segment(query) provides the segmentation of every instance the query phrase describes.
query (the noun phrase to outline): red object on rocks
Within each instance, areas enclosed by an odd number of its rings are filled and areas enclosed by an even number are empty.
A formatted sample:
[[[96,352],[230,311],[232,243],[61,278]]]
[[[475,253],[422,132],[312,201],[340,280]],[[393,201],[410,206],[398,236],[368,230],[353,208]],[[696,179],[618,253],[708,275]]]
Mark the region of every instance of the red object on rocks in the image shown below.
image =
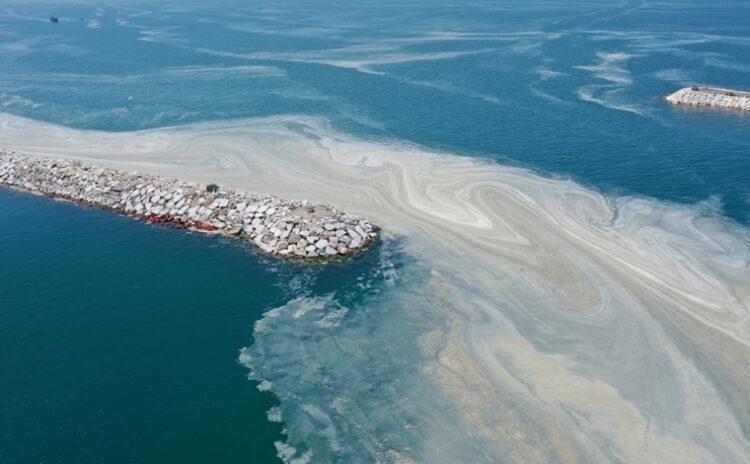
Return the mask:
[[[185,225],[188,227],[194,229],[206,231],[215,231],[219,228],[213,225],[199,222],[198,222],[191,222]]]
[[[214,226],[214,225],[197,221],[184,221],[169,214],[155,215],[157,214],[151,214],[143,216],[143,218],[146,222],[154,224],[167,224],[203,231],[207,231],[209,232],[218,230],[218,227]]]
[[[152,223],[166,223],[177,222],[172,216],[168,214],[158,215],[151,214],[144,217],[145,221]]]

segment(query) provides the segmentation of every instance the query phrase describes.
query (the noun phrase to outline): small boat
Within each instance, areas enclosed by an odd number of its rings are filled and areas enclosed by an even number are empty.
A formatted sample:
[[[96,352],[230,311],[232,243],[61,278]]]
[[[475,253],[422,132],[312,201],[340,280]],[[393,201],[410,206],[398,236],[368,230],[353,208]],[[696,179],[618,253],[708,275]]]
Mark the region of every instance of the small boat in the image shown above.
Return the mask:
[[[58,23],[59,21],[59,19],[58,18],[54,16],[50,16],[49,19],[50,22],[54,23]]]

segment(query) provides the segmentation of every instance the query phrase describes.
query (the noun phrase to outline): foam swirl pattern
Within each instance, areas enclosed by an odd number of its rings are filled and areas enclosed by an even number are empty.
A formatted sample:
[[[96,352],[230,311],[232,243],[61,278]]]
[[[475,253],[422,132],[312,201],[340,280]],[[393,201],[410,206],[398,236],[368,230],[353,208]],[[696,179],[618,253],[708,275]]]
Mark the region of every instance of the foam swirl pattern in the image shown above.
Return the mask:
[[[471,462],[564,462],[741,463],[750,461],[750,235],[746,228],[721,218],[711,203],[687,206],[634,197],[609,197],[568,180],[544,177],[528,171],[425,150],[392,142],[369,142],[336,132],[318,119],[292,116],[197,125],[127,133],[79,131],[4,115],[0,124],[0,144],[10,148],[241,188],[247,185],[279,195],[337,204],[356,214],[366,214],[400,239],[412,263],[401,269],[401,281],[370,301],[342,302],[299,299],[269,313],[257,328],[257,343],[240,357],[282,400],[282,418],[288,426],[289,444],[279,444],[280,453],[290,462],[454,462],[469,455]],[[325,387],[315,390],[295,383],[296,375]],[[363,388],[368,371],[377,376],[377,389]],[[329,335],[305,338],[316,327]],[[381,308],[368,319],[366,309]],[[309,350],[299,344],[310,339]]]

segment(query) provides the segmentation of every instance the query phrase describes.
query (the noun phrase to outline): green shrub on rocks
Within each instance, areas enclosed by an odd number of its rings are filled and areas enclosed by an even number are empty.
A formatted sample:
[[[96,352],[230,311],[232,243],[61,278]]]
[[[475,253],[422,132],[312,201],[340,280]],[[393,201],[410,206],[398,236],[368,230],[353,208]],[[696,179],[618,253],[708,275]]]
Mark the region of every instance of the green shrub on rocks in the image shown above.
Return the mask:
[[[218,192],[219,188],[220,187],[216,184],[212,183],[212,184],[207,185],[206,190],[207,192],[212,193]]]

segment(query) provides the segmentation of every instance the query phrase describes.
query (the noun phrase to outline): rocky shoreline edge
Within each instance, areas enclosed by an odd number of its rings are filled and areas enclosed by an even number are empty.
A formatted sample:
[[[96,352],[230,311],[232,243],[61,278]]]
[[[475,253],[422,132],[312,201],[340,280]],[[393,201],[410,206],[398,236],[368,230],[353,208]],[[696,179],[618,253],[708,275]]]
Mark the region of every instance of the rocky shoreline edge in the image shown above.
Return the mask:
[[[673,104],[702,107],[718,107],[743,111],[750,111],[750,93],[739,91],[720,88],[692,86],[681,89],[665,97],[666,101]]]
[[[0,185],[119,213],[151,223],[161,223],[206,233],[236,237],[254,244],[267,254],[286,258],[310,261],[326,261],[359,253],[379,238],[379,228],[366,219],[348,214],[330,205],[318,204],[305,200],[285,200],[275,196],[221,188],[214,184],[206,185],[160,176],[101,167],[77,161],[39,157],[0,148]]]

